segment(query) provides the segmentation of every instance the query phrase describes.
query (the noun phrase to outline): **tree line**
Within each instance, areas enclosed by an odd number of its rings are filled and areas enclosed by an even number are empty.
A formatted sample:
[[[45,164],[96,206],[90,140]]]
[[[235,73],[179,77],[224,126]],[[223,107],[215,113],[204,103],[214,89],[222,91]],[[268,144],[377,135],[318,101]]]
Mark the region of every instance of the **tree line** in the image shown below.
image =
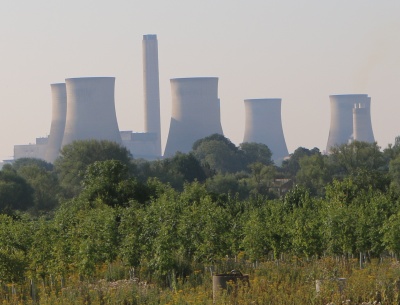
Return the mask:
[[[100,266],[118,261],[141,277],[165,282],[169,277],[190,275],[196,264],[209,265],[225,257],[240,257],[253,261],[271,259],[278,260],[287,255],[308,259],[329,255],[375,257],[400,254],[400,210],[399,205],[400,161],[400,141],[382,150],[374,143],[355,142],[334,148],[329,155],[322,155],[318,149],[299,148],[278,167],[271,161],[271,153],[267,146],[255,143],[246,143],[236,146],[221,135],[213,135],[196,142],[189,154],[179,153],[168,159],[152,161],[133,160],[126,149],[114,143],[105,141],[81,141],[65,146],[54,165],[36,159],[20,159],[0,170],[0,280],[4,282],[17,282],[27,277],[44,279],[51,277],[66,278],[74,273],[86,279],[94,277]],[[292,181],[292,188],[284,193],[278,192],[280,181]]]

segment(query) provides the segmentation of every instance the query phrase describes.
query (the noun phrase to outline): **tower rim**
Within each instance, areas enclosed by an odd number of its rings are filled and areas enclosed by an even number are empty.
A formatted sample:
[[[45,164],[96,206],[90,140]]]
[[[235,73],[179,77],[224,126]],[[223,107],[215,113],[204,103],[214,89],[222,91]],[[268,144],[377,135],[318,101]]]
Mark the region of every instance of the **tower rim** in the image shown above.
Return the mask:
[[[368,94],[332,94],[330,95],[328,96],[330,97],[368,97]]]
[[[95,80],[102,79],[114,79],[115,81],[115,77],[113,76],[83,76],[81,77],[70,77],[65,79],[66,81],[73,80],[84,80],[97,79]]]
[[[194,80],[211,79],[209,80],[214,79],[218,80],[220,78],[213,76],[198,76],[194,77],[179,77],[171,78],[170,81],[181,81],[188,80],[186,81]]]
[[[259,102],[264,101],[282,101],[282,98],[250,98],[248,99],[244,99],[244,102],[250,102],[255,101],[253,102],[261,101]]]

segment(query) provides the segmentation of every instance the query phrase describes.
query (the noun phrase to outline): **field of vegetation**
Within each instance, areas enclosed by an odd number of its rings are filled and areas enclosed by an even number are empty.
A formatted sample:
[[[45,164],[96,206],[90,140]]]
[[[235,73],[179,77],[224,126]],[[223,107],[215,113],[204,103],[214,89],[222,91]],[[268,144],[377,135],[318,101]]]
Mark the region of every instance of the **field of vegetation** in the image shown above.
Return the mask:
[[[215,300],[216,304],[371,304],[399,304],[400,266],[397,262],[400,246],[400,140],[382,151],[375,143],[356,142],[334,148],[330,155],[323,155],[316,149],[299,148],[280,165],[273,164],[268,146],[247,142],[237,147],[224,137],[216,135],[197,141],[189,154],[178,154],[171,158],[153,161],[132,160],[126,149],[110,142],[84,141],[65,146],[54,165],[36,159],[20,159],[0,170],[0,301],[4,304],[213,304],[212,274],[239,270],[250,275],[250,286],[239,284],[231,294],[224,294]]]
[[[360,268],[358,259],[338,258],[323,258],[311,261],[303,261],[293,257],[289,259],[251,264],[245,261],[236,261],[228,259],[211,266],[203,266],[187,276],[177,278],[171,287],[163,287],[133,278],[129,278],[129,271],[125,266],[118,264],[104,266],[98,270],[96,279],[83,280],[73,275],[62,282],[59,277],[41,281],[27,281],[16,284],[3,285],[0,294],[1,304],[42,304],[46,305],[71,304],[156,304],[164,305],[205,304],[275,304],[279,305],[288,304],[400,304],[400,264],[396,261],[388,258],[380,261],[374,259]],[[251,280],[248,285],[242,282],[228,283],[230,290],[213,291],[212,278],[213,271],[234,267],[247,271]]]

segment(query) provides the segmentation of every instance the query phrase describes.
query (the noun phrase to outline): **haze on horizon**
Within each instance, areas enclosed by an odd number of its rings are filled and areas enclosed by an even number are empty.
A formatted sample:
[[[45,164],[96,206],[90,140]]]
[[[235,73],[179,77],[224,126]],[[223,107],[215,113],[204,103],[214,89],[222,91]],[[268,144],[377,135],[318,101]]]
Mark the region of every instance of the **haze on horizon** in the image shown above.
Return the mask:
[[[329,94],[365,93],[371,97],[371,115],[375,139],[382,148],[393,142],[400,131],[398,86],[400,82],[400,2],[395,0],[318,1],[314,0],[252,1],[228,0],[210,1],[157,0],[141,1],[71,0],[67,2],[39,0],[35,1],[10,1],[3,3],[0,18],[1,53],[0,60],[0,160],[12,158],[14,145],[34,143],[36,137],[47,136],[50,131],[51,117],[51,103],[50,84],[60,82],[69,77],[92,76],[116,76],[116,110],[120,130],[143,131],[142,35],[157,34],[159,49],[162,139],[164,147],[168,134],[171,112],[170,79],[176,77],[219,76],[219,95],[221,102],[221,117],[224,134],[236,144],[242,142],[244,129],[244,98],[282,98],[282,122],[289,153],[300,146],[325,150],[328,137],[330,119]]]

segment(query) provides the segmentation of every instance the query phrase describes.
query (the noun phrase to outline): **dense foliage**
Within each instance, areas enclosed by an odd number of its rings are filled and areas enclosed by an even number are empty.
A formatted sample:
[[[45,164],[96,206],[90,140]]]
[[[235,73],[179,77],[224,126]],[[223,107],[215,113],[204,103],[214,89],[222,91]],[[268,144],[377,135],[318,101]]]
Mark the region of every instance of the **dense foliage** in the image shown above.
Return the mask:
[[[62,280],[77,274],[83,279],[94,279],[102,266],[120,262],[135,276],[171,286],[177,279],[192,275],[197,266],[212,265],[226,257],[241,257],[251,262],[275,260],[293,256],[307,260],[324,257],[361,257],[361,263],[376,257],[400,255],[400,151],[398,141],[383,151],[375,144],[356,142],[334,148],[329,155],[322,155],[318,149],[299,148],[280,167],[273,164],[270,150],[263,144],[245,143],[237,147],[224,137],[215,135],[196,142],[192,152],[157,161],[132,160],[126,150],[114,143],[90,141],[76,142],[65,147],[55,166],[33,159],[25,159],[4,167],[0,173],[0,281],[4,283],[21,283],[27,278],[46,280],[57,278]]]

